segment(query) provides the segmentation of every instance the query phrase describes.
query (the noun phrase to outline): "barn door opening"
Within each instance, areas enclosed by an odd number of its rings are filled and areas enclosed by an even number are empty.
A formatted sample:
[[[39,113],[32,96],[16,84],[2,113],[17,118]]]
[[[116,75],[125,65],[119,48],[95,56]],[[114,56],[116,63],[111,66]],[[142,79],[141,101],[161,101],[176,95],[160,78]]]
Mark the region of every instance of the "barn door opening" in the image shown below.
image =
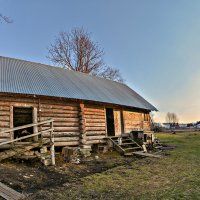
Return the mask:
[[[33,108],[16,107],[14,107],[13,110],[13,123],[14,127],[22,126],[25,125],[33,123]],[[33,133],[33,127],[28,127],[30,128],[21,129],[23,130],[18,130],[14,132],[14,138],[17,138],[28,135]]]
[[[114,120],[114,116],[113,109],[111,108],[106,108],[106,113],[107,127],[107,135],[110,136],[115,136],[115,129]]]

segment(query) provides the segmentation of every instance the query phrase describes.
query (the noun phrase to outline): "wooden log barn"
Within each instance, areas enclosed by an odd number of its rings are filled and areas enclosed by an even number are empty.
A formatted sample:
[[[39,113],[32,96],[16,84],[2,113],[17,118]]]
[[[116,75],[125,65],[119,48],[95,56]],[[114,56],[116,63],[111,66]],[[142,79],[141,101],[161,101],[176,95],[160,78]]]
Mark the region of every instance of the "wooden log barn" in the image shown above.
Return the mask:
[[[105,142],[105,138],[111,136],[119,136],[124,133],[129,133],[134,130],[150,130],[150,120],[149,113],[157,109],[129,87],[127,85],[82,73],[32,62],[16,59],[4,57],[0,57],[0,131],[10,129],[28,124],[40,122],[47,120],[51,118],[55,121],[53,122],[54,130],[54,144],[59,147],[70,146],[78,146],[82,147]],[[19,130],[0,134],[0,143],[14,139],[19,137]],[[40,127],[30,127],[20,135],[29,132],[33,133],[38,131],[37,129],[45,130],[45,125]],[[49,137],[49,133],[44,133],[42,137]]]

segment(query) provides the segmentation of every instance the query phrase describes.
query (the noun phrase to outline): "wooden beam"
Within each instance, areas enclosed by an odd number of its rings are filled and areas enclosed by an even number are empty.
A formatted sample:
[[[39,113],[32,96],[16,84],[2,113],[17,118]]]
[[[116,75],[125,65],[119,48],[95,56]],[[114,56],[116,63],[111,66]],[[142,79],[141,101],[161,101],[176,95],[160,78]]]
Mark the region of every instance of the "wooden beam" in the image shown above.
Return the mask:
[[[13,119],[13,106],[10,106],[10,128],[11,130],[14,126]],[[10,138],[11,140],[14,139],[14,131],[10,131]]]
[[[34,107],[33,110],[33,117],[32,115],[33,119],[33,123],[36,124],[37,124],[38,120],[37,117],[38,119],[37,112],[37,107]],[[38,126],[36,125],[34,126],[33,127],[33,133],[37,133],[38,131]],[[34,139],[34,141],[38,141],[38,136],[35,136]]]
[[[80,103],[79,119],[80,137],[80,144],[84,146],[86,143],[86,136],[85,121],[85,117],[84,108],[84,104],[82,103]]]
[[[22,194],[16,191],[0,182],[0,196],[7,200],[16,200],[25,199],[25,196]]]
[[[55,149],[54,142],[53,127],[53,122],[54,121],[50,122],[50,130],[51,128],[50,137],[50,144],[51,146],[50,145],[51,159],[51,163],[54,167],[55,163]]]

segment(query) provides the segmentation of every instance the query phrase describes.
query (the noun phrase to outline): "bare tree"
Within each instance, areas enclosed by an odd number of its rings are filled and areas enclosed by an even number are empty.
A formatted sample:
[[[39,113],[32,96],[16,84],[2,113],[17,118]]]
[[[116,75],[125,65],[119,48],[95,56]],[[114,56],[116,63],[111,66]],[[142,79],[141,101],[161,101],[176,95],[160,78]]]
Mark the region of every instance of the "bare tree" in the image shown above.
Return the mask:
[[[64,68],[72,70],[90,74],[95,76],[99,76],[105,78],[118,81],[123,83],[123,80],[120,74],[119,70],[106,66],[103,59],[104,51],[100,48],[98,44],[92,41],[89,33],[88,33],[82,28],[76,28],[69,32],[61,32],[56,39],[54,43],[52,43],[48,49],[48,58],[55,64]]]
[[[14,21],[12,19],[8,17],[3,15],[3,14],[0,13],[0,23],[4,22],[8,23],[12,23]]]
[[[173,124],[174,124],[178,123],[178,119],[177,114],[168,112],[166,115],[166,122],[172,125]]]

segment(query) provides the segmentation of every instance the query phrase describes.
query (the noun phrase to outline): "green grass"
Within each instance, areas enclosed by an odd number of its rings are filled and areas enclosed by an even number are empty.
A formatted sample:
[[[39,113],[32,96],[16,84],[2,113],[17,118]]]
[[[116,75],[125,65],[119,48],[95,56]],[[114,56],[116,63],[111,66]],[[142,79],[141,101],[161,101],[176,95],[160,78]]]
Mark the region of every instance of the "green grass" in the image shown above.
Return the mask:
[[[145,199],[200,199],[200,133],[180,133],[175,135],[169,134],[157,134],[163,143],[175,144],[177,148],[168,152],[169,154],[161,159],[149,158],[138,159],[129,164],[117,167],[110,170],[81,179],[81,184],[76,184],[67,188],[57,195],[58,200],[64,198],[73,199]]]

